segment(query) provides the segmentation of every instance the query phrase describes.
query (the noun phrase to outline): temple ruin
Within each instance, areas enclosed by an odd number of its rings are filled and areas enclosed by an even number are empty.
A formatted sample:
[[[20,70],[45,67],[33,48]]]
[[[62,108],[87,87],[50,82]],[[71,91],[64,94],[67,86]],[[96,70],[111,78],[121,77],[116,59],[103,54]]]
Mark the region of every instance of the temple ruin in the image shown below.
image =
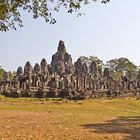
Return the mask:
[[[71,55],[67,53],[65,45],[63,41],[59,41],[57,52],[52,56],[52,60],[50,64],[47,63],[46,59],[42,59],[39,65],[37,62],[34,67],[33,67],[29,61],[25,64],[24,68],[18,67],[15,77],[11,80],[10,80],[7,72],[4,73],[3,79],[0,83],[0,94],[10,97],[34,97],[38,98],[57,97],[72,99],[98,98],[103,97],[109,97],[126,96],[130,95],[131,96],[135,96],[139,95],[140,91],[140,73],[137,77],[137,80],[129,80],[126,76],[122,76],[119,80],[114,80],[110,75],[108,68],[101,69],[98,65],[96,61],[92,61],[88,63],[84,63],[80,58],[73,64],[72,60]]]

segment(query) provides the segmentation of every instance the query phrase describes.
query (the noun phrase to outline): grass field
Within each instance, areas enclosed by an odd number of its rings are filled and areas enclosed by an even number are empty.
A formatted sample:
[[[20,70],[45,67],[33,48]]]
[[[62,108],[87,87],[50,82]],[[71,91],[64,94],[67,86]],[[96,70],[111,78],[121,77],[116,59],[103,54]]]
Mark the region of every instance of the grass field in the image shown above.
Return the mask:
[[[131,98],[111,99],[113,100],[105,99],[100,99],[76,101],[70,101],[58,99],[42,99],[20,98],[16,99],[10,98],[6,98],[1,96],[0,99],[0,140],[140,140],[140,100],[136,100],[135,98]]]

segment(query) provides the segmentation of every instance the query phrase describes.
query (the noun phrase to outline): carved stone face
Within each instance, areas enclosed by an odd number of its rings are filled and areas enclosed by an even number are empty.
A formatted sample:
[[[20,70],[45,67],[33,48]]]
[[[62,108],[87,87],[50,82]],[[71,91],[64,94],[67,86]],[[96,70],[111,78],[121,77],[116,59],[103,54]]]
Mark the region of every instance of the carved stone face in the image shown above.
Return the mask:
[[[48,67],[46,59],[42,59],[40,66],[41,64],[41,73],[44,75],[48,74],[47,75],[49,74]]]
[[[19,76],[23,75],[23,71],[22,67],[18,67],[17,72],[17,76]]]
[[[66,51],[66,49],[63,41],[60,41],[58,47],[58,52],[57,52],[52,56],[51,69],[52,73],[55,73],[60,74],[65,73],[69,74],[70,73],[74,73],[74,67],[72,61],[71,55],[69,55]]]
[[[62,61],[58,61],[56,67],[56,69],[59,74],[65,72],[65,67],[63,62]]]
[[[110,69],[106,68],[104,70],[104,77],[109,77],[109,70]]]
[[[37,62],[34,67],[34,72],[37,74],[41,73],[40,72],[40,66]]]
[[[30,62],[28,61],[25,66],[24,69],[24,75],[28,75],[30,71],[31,73],[32,71],[32,67]]]
[[[47,65],[47,63],[46,59],[42,59],[41,64],[40,64],[42,69],[45,69]]]
[[[83,74],[87,74],[88,72],[88,65],[87,67],[86,63],[83,64],[83,70],[82,68]]]
[[[61,52],[66,53],[66,49],[63,41],[59,41],[58,52]]]
[[[59,58],[56,60],[64,61],[64,56],[62,52],[59,52],[57,57]]]
[[[78,59],[76,63],[75,61],[75,71],[77,75],[81,75],[87,71],[86,64],[85,67],[82,63],[81,59]],[[83,68],[83,66],[84,66],[84,67]]]
[[[96,75],[98,70],[97,63],[94,61],[92,61],[90,68],[90,72],[95,75]]]

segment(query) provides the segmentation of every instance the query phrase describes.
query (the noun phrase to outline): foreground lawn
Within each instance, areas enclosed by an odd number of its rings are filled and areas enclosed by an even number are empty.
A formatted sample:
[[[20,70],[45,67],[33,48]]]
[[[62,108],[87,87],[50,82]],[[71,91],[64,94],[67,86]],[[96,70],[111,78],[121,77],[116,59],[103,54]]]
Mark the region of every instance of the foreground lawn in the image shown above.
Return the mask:
[[[81,101],[70,101],[58,99],[42,99],[20,98],[16,99],[10,98],[0,97],[0,140],[140,140],[140,101],[133,98],[115,99],[110,100],[108,99],[83,100]]]

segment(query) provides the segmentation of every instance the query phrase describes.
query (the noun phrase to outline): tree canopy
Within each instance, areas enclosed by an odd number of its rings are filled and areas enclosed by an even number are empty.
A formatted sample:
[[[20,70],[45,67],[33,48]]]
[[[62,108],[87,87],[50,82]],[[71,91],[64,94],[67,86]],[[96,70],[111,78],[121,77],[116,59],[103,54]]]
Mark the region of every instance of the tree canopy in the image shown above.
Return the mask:
[[[37,19],[35,18],[41,17],[45,19],[45,21],[51,23],[49,24],[54,24],[56,23],[56,19],[53,17],[52,13],[55,12],[59,12],[60,8],[63,7],[66,9],[68,13],[78,12],[81,7],[81,6],[86,5],[93,2],[95,2],[98,0],[56,0],[58,1],[50,0],[0,0],[0,31],[6,31],[10,29],[16,29],[17,26],[21,27],[23,26],[22,22],[21,13],[23,11],[31,12],[33,16],[33,18]],[[101,0],[101,3],[105,4],[111,0]],[[79,12],[78,15],[81,15]]]
[[[1,68],[0,69],[0,81],[1,81],[5,71]]]
[[[6,72],[1,66],[0,69],[0,81],[4,80],[3,79],[4,73]],[[14,72],[8,71],[8,75],[10,80],[12,80],[14,77],[16,73],[13,71]]]
[[[138,75],[139,68],[126,58],[121,57],[121,58],[109,60],[106,65],[110,70],[110,72],[111,76],[115,78],[116,79],[120,78],[121,76],[125,75],[130,79],[136,79],[137,73]]]

